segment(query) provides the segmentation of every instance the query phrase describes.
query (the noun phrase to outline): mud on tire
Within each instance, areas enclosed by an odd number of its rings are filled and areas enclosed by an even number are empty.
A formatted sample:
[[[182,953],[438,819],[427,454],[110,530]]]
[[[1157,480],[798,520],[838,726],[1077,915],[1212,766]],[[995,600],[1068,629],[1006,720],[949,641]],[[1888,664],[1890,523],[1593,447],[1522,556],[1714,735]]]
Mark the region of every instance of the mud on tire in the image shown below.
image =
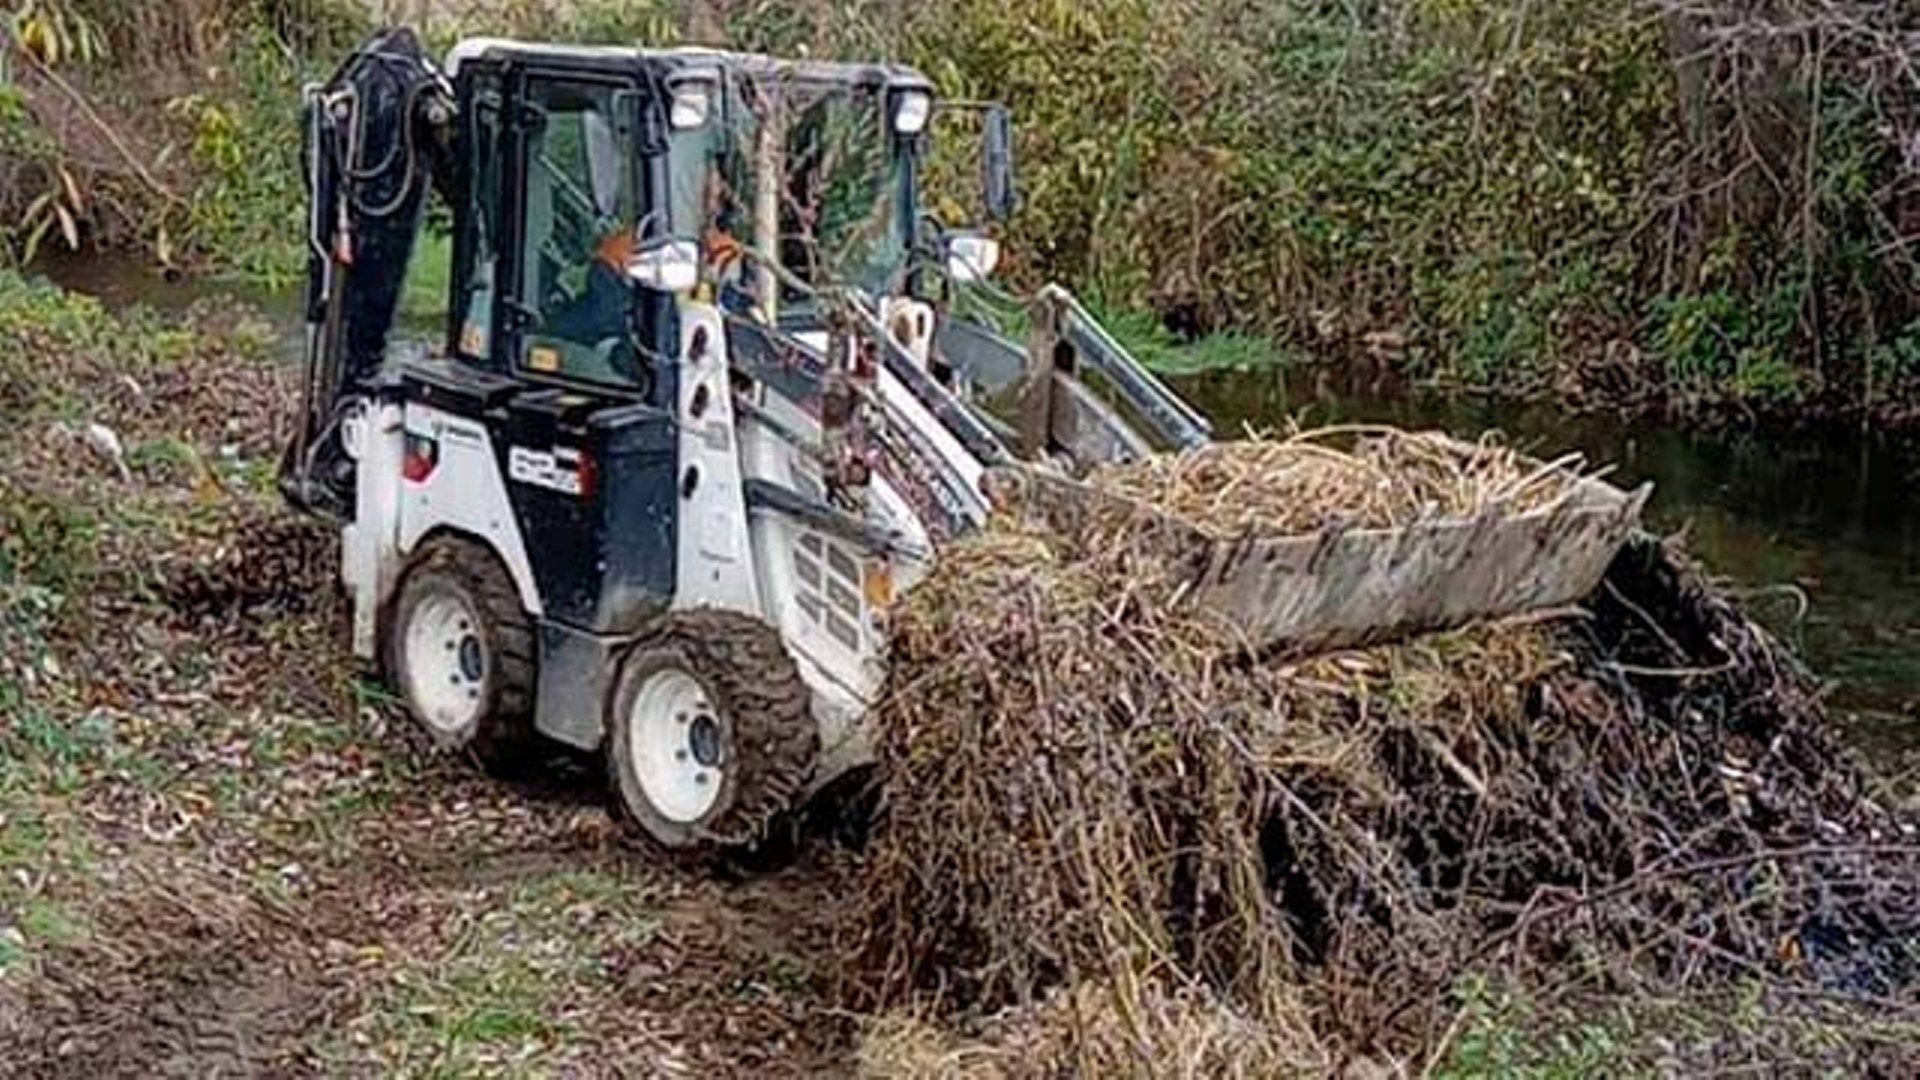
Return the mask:
[[[811,711],[811,694],[776,631],[762,621],[733,612],[701,610],[675,614],[660,633],[640,643],[624,660],[610,704],[606,758],[613,808],[624,825],[650,844],[681,854],[702,854],[751,846],[764,838],[777,818],[794,809],[814,773],[818,751],[818,728]],[[677,672],[690,676],[719,731],[719,750],[709,775],[718,788],[709,807],[697,813],[671,813],[650,792],[636,759],[636,726],[644,733],[646,721],[634,715],[644,689]],[[670,747],[683,761],[699,752],[697,741]],[[671,716],[651,730],[678,731]]]
[[[418,550],[381,622],[382,666],[390,685],[401,695],[413,717],[440,745],[469,752],[486,770],[497,775],[512,775],[526,764],[533,739],[532,713],[535,672],[535,641],[532,626],[506,569],[486,546],[464,539],[445,537],[430,540]],[[429,610],[450,605],[472,613],[471,627],[457,627],[455,632],[472,638],[478,659],[465,673],[479,672],[466,688],[476,706],[470,715],[451,722],[430,717],[418,685],[426,657],[408,645],[417,623]],[[460,659],[472,660],[463,638],[451,644]]]

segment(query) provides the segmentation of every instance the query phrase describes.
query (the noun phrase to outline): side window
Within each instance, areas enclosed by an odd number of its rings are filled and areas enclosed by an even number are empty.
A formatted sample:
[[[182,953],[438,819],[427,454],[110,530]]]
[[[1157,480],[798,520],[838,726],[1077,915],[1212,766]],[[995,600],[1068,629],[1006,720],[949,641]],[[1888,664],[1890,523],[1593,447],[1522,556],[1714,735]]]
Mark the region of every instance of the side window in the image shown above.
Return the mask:
[[[627,99],[613,85],[536,79],[529,86],[530,125],[527,138],[524,229],[520,262],[519,296],[532,320],[522,344],[521,364],[530,371],[601,383],[638,384],[640,368],[630,329],[637,297],[625,274],[639,221],[635,184],[638,155],[624,110]]]
[[[498,231],[500,227],[501,157],[499,138],[502,105],[498,76],[478,76],[465,122],[467,219],[471,222],[458,270],[461,289],[455,306],[460,320],[456,345],[461,354],[480,361],[490,358],[499,267]]]

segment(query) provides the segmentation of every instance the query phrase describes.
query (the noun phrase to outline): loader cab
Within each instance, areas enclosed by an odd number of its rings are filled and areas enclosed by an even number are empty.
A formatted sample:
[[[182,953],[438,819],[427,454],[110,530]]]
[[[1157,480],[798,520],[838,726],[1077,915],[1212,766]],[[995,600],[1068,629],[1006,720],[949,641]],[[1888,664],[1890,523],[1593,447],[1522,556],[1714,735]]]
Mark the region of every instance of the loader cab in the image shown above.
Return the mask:
[[[445,356],[399,366],[395,397],[405,412],[404,483],[398,490],[401,550],[413,551],[417,532],[445,529],[476,537],[501,555],[528,609],[544,618],[542,649],[554,656],[576,655],[576,643],[629,632],[663,612],[675,597],[679,498],[676,474],[681,341],[674,291],[644,287],[638,269],[671,238],[666,221],[668,100],[661,69],[634,49],[584,48],[476,39],[457,46],[445,65],[456,107],[443,185],[454,223]]]
[[[448,58],[460,110],[453,155],[454,250],[447,341],[449,355],[489,372],[574,393],[665,407],[672,399],[672,366],[676,337],[671,294],[635,287],[630,268],[643,251],[668,239],[668,106],[660,69],[634,50],[556,47],[482,40],[463,43]]]

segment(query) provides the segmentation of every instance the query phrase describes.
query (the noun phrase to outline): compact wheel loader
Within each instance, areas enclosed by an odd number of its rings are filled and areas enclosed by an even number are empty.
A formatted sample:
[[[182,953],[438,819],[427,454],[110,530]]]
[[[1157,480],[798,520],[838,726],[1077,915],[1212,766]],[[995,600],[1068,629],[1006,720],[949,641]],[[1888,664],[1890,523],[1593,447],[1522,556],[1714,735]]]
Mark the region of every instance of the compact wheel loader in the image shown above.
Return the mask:
[[[338,523],[355,653],[379,664],[413,716],[439,741],[503,770],[530,761],[536,737],[603,754],[619,810],[645,837],[674,850],[746,845],[825,784],[870,760],[863,721],[884,687],[887,609],[929,571],[942,543],[980,525],[1010,490],[1071,528],[1071,507],[1097,496],[1071,477],[1086,466],[1207,443],[1209,423],[1126,354],[1063,289],[1049,287],[1035,299],[1024,346],[960,315],[949,299],[992,273],[1000,253],[991,232],[1015,207],[1012,141],[1005,108],[939,103],[927,78],[901,67],[780,60],[721,52],[465,41],[439,66],[407,30],[379,35],[306,96],[310,264],[306,382],[280,485],[293,505]],[[1543,523],[1460,523],[1426,537],[1321,537],[1264,546],[1195,544],[1196,596],[1234,614],[1254,640],[1353,641],[1566,601],[1593,586],[1638,504],[1600,494],[1551,523],[1573,542],[1542,550]],[[406,269],[434,192],[450,214],[454,251],[445,339],[430,357],[397,358],[388,347]],[[934,220],[921,193],[936,121],[964,113],[979,144],[981,228],[952,229]],[[1356,611],[1341,589],[1411,595],[1387,615]],[[1464,600],[1437,587],[1478,559],[1478,594]],[[1524,547],[1529,568],[1509,574],[1497,562]],[[1331,558],[1351,565],[1336,579],[1317,572]]]

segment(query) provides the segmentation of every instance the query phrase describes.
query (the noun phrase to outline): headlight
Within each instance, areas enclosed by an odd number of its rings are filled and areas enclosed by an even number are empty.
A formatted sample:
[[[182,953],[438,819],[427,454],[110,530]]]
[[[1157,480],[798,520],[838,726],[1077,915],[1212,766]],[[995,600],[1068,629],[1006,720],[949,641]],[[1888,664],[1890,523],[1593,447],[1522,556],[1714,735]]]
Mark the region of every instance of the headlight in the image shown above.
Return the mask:
[[[894,127],[897,134],[905,136],[914,136],[924,131],[931,117],[933,104],[931,93],[921,90],[907,90],[899,93],[896,98],[894,114]]]
[[[627,277],[636,284],[653,291],[678,294],[693,289],[699,282],[700,253],[698,244],[691,240],[666,239],[651,242],[641,249],[627,264]]]
[[[953,280],[962,284],[978,283],[990,277],[997,268],[1001,257],[1000,245],[995,239],[983,235],[969,233],[950,236],[947,242],[948,273]]]
[[[669,119],[670,127],[676,131],[698,129],[708,122],[712,110],[713,86],[707,81],[690,79],[681,81],[673,85],[671,91],[672,96]]]

